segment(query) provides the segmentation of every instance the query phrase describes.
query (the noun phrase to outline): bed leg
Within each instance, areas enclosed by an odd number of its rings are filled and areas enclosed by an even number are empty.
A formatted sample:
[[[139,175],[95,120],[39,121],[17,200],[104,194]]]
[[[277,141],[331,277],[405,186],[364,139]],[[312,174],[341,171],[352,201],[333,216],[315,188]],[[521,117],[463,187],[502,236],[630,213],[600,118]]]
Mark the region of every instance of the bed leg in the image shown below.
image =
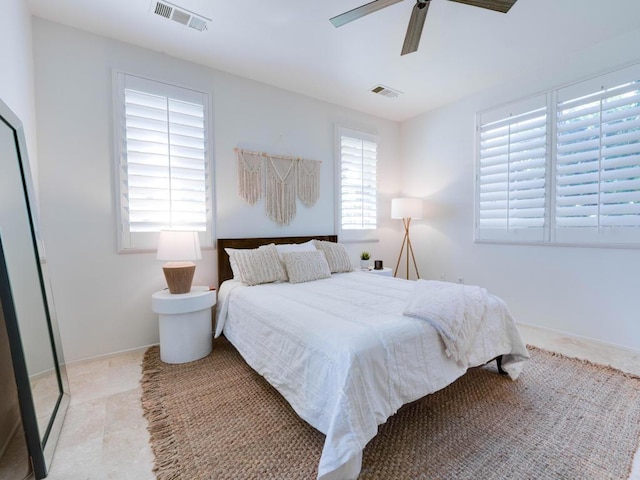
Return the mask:
[[[503,356],[501,355],[495,358],[496,361],[499,374],[503,375],[507,375],[507,373],[502,367],[502,362]]]

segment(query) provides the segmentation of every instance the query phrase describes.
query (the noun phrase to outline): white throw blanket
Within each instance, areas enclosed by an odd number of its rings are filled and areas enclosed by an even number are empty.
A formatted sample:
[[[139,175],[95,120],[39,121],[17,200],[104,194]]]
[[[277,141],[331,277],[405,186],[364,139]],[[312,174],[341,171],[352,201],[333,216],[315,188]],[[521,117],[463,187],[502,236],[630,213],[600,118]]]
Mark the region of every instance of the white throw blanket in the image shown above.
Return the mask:
[[[403,313],[408,316],[423,319],[430,323],[439,333],[445,345],[447,354],[451,356],[458,362],[468,365],[468,354],[479,328],[483,321],[487,310],[487,292],[484,288],[446,282],[418,280]]]

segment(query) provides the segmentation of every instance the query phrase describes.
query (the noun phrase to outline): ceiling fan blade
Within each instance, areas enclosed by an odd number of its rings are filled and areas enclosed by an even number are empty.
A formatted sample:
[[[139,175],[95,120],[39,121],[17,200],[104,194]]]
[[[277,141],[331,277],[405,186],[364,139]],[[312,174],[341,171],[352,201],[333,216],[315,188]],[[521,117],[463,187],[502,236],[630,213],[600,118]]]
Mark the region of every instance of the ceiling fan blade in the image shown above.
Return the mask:
[[[517,0],[449,0],[451,1],[483,8],[492,10],[503,13],[507,13]]]
[[[418,1],[414,7],[411,16],[404,42],[401,55],[403,55],[414,52],[418,49],[419,44],[428,9],[430,4],[430,0],[425,1],[427,2],[422,2]]]
[[[338,27],[389,6],[404,0],[376,0],[329,19],[335,27]]]

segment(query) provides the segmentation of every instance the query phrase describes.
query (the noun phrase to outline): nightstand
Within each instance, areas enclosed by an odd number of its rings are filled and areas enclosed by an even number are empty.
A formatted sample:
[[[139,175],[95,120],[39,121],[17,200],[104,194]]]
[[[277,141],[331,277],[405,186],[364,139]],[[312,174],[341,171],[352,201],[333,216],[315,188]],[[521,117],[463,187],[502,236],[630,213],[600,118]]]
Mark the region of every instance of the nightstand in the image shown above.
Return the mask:
[[[157,292],[152,295],[152,310],[159,315],[160,347],[160,357],[163,362],[173,364],[184,363],[200,359],[208,355],[212,348],[212,331],[211,308],[216,302],[216,292],[211,290],[207,287],[194,286],[189,293],[181,294],[171,294],[168,289]]]
[[[385,268],[378,270],[372,269],[366,270],[366,272],[376,274],[378,275],[391,277],[393,276],[393,272],[391,268],[385,267]]]

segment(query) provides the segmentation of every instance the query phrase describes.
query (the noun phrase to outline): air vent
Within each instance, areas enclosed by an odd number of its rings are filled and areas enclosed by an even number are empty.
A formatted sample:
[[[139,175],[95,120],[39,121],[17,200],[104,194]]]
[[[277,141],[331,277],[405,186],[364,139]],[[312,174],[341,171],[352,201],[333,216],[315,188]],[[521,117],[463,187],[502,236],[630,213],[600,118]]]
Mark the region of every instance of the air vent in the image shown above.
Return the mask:
[[[202,31],[206,29],[207,28],[206,21],[199,17],[193,16],[192,16],[188,26],[197,30]]]
[[[173,9],[169,6],[160,2],[156,2],[155,11],[153,11],[157,14],[162,16],[166,18],[170,18]]]
[[[373,93],[375,93],[384,96],[388,98],[397,98],[402,92],[393,89],[389,87],[387,87],[383,85],[378,85],[374,87],[369,90]]]
[[[207,22],[212,22],[209,18],[202,16],[166,1],[158,1],[154,0],[151,5],[151,10],[156,14],[165,18],[173,20],[183,25],[188,26],[199,31],[207,30]]]
[[[184,25],[188,25],[191,15],[183,11],[176,9],[174,9],[172,14],[171,19],[179,23]]]

